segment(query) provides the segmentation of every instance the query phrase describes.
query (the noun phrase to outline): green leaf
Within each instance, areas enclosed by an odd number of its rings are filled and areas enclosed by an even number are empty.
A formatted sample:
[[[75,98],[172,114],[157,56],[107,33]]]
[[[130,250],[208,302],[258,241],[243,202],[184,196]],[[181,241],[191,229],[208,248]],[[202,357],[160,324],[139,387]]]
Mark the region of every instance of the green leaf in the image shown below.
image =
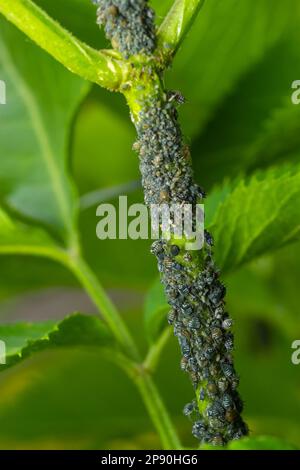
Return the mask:
[[[0,207],[0,254],[15,254],[19,253],[24,254],[30,254],[31,252],[58,250],[57,246],[51,237],[44,231],[36,227],[28,226],[22,223],[12,220]]]
[[[230,450],[297,450],[296,447],[282,440],[272,436],[254,436],[252,437],[247,437],[237,441],[233,441],[228,445],[227,449]]]
[[[64,347],[84,346],[97,347],[102,347],[108,345],[112,340],[111,336],[103,322],[99,318],[91,316],[86,316],[78,313],[70,316],[58,323],[52,322],[29,324],[0,325],[0,337],[6,346],[6,364],[0,365],[0,372],[20,362],[36,353],[49,349]]]
[[[291,97],[293,91],[291,87],[294,77],[300,76],[300,53],[298,45],[300,38],[299,33],[289,35],[267,53],[264,60],[251,69],[240,81],[232,93],[225,99],[214,118],[209,124],[202,135],[194,141],[192,150],[196,174],[205,184],[206,188],[228,177],[233,178],[242,172],[246,173],[288,160],[298,162],[297,154],[300,143],[300,107],[292,104]],[[282,73],[278,74],[278,63],[281,63]]]
[[[169,309],[170,309],[167,303],[162,284],[161,285],[160,279],[157,279],[152,286],[147,294],[145,301],[144,314],[144,324],[147,338],[151,344],[156,340],[163,329],[167,326],[166,315]]]
[[[134,130],[131,125],[125,107],[126,114],[125,119],[120,111],[114,109],[119,102],[120,97],[116,95],[109,96],[106,90],[100,90],[92,94],[81,109],[74,127],[74,138],[72,148],[72,166],[74,177],[81,193],[101,188],[107,188],[139,178],[137,155],[131,150],[135,137]],[[124,105],[123,100],[120,105]]]
[[[299,167],[284,168],[259,173],[247,180],[242,180],[237,183],[231,192],[227,194],[219,207],[211,224],[211,229],[215,239],[217,263],[225,270],[232,270],[252,259],[274,250],[298,239],[300,234],[299,214],[300,210],[300,171]]]
[[[223,100],[231,92],[238,81],[255,65],[263,60],[267,51],[271,50],[284,36],[286,31],[295,30],[299,21],[300,9],[298,0],[288,0],[284,2],[269,0],[254,1],[250,0],[208,0],[205,4],[175,61],[172,73],[172,87],[180,90],[186,95],[188,102],[182,109],[181,113],[183,117],[185,132],[188,136],[197,135],[212,116],[219,105]],[[269,81],[273,81],[273,76],[269,74]],[[292,76],[291,81],[297,78]],[[242,108],[244,103],[239,103]]]
[[[74,226],[76,222],[76,198],[74,189],[67,173],[67,148],[71,122],[75,111],[87,89],[87,84],[72,75],[31,42],[21,33],[1,18],[0,47],[0,76],[6,82],[7,94],[7,105],[0,108],[0,135],[1,147],[0,170],[0,195],[10,207],[22,215],[45,224],[70,243],[74,241]]]

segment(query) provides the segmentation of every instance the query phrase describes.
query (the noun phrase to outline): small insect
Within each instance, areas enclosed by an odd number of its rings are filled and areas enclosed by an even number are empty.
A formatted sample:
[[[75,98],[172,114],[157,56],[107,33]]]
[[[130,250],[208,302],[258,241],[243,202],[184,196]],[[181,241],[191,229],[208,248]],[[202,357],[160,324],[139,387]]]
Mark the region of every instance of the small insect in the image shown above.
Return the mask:
[[[114,5],[110,5],[106,10],[107,15],[116,16],[119,14],[119,8]]]
[[[204,367],[202,371],[202,375],[203,379],[207,380],[209,378],[210,374],[209,369],[206,367]]]
[[[205,229],[204,234],[205,239],[206,243],[210,246],[213,246],[214,245],[214,241],[212,235],[206,230]]]
[[[204,401],[205,397],[205,392],[204,388],[201,388],[200,391],[199,395],[199,399],[202,401]]]
[[[190,417],[193,413],[195,409],[195,403],[193,402],[186,404],[183,409],[183,414],[188,417]]]
[[[222,419],[224,412],[222,407],[217,401],[215,402],[207,408],[206,413],[207,411],[207,416],[213,418],[218,418]]]
[[[233,434],[232,439],[233,440],[237,440],[241,439],[244,435],[243,431],[239,430],[237,432]]]
[[[217,365],[215,364],[211,364],[210,368],[210,372],[212,376],[216,376],[218,375],[219,369]]]
[[[222,332],[220,328],[219,328],[216,327],[211,330],[211,333],[213,340],[217,341],[221,339],[222,337]]]
[[[180,264],[178,263],[174,263],[173,267],[175,267],[173,268],[179,271],[181,271],[185,268]]]
[[[224,394],[221,399],[222,406],[226,409],[228,409],[232,408],[233,404],[233,401],[230,395],[228,394]]]
[[[225,329],[229,329],[231,328],[233,324],[233,320],[231,318],[227,318],[223,321],[222,326]]]
[[[226,349],[226,350],[231,351],[234,347],[234,343],[232,335],[230,336],[228,335],[225,340],[224,345]]]
[[[197,372],[198,370],[198,366],[197,362],[195,358],[190,358],[188,361],[188,365],[190,370],[194,372]]]
[[[206,359],[210,360],[214,356],[215,350],[215,349],[211,347],[207,347],[204,351],[204,355]]]
[[[190,371],[190,377],[192,381],[195,388],[197,387],[199,378],[198,377],[198,373],[195,371]]]
[[[156,255],[156,256],[162,253],[163,255],[163,244],[161,240],[157,240],[153,242],[151,246],[151,250],[152,254]]]
[[[192,429],[192,433],[194,437],[198,439],[202,439],[204,436],[206,432],[206,428],[205,424],[201,421],[196,421],[193,425]]]
[[[210,417],[208,420],[209,427],[215,431],[216,430],[221,430],[225,427],[224,426],[226,423],[222,418],[221,416],[217,417]]]
[[[235,374],[234,367],[233,369],[232,365],[225,363],[222,367],[224,375],[226,376],[224,377],[230,378],[234,376]]]
[[[199,186],[197,186],[196,192],[197,196],[201,198],[202,199],[204,199],[206,196],[206,192]]]
[[[171,245],[170,249],[171,255],[175,257],[179,255],[178,254],[180,253],[180,248],[176,245]]]
[[[208,296],[209,299],[214,305],[218,305],[226,295],[226,288],[223,284],[219,283],[212,291]]]
[[[182,307],[183,314],[190,315],[194,314],[193,313],[193,308],[188,304],[183,304]]]
[[[184,256],[184,261],[188,263],[190,263],[192,260],[193,259],[191,254],[189,253],[185,253]]]
[[[170,198],[169,193],[167,190],[161,190],[160,192],[159,199],[161,203],[168,202]]]
[[[194,318],[190,320],[189,320],[187,324],[187,326],[188,328],[193,330],[194,329],[196,330],[200,328],[201,324],[199,320],[200,319]]]
[[[165,267],[167,268],[171,268],[173,266],[173,262],[172,259],[165,257],[164,262]]]
[[[225,414],[225,418],[227,422],[232,423],[236,420],[237,416],[238,416],[236,410],[232,409],[228,409]]]
[[[189,286],[185,285],[184,284],[181,288],[180,286],[180,293],[184,296],[188,295],[190,291]]]
[[[239,378],[237,376],[233,376],[235,377],[231,379],[231,386],[234,391],[238,386],[239,384]]]
[[[224,441],[221,434],[216,434],[211,437],[210,441],[213,446],[217,446],[220,447],[224,445]]]
[[[209,382],[208,382],[207,386],[207,390],[210,395],[215,395],[217,392],[217,388],[215,382],[211,381]]]
[[[167,92],[167,99],[170,104],[173,100],[174,101],[179,104],[184,104],[186,101],[185,97],[182,95],[180,91],[175,90],[171,90]]]
[[[184,338],[180,338],[180,344],[182,353],[185,358],[188,358],[190,355],[190,347],[186,339]],[[185,339],[185,341],[182,340]]]
[[[168,322],[171,326],[173,324],[177,317],[177,314],[175,310],[171,310],[168,315]]]
[[[226,379],[224,378],[220,378],[218,381],[218,387],[221,392],[223,392],[227,389],[228,385],[228,383]]]
[[[132,146],[133,151],[139,152],[141,147],[141,145],[139,141],[136,141]]]
[[[188,361],[186,357],[182,357],[181,361],[180,362],[180,367],[182,371],[187,371],[188,367]]]

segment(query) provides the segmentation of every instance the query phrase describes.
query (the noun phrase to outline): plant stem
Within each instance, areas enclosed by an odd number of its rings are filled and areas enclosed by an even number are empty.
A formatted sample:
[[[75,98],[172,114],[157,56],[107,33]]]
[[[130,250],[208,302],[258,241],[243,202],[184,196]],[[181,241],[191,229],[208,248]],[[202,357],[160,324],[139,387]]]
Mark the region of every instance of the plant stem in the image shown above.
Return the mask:
[[[139,364],[132,361],[122,354],[112,358],[127,374],[135,383],[142,397],[154,425],[161,439],[164,449],[180,449],[180,443],[176,432],[154,383],[148,372]],[[69,266],[74,274],[80,282],[96,305],[118,340],[123,345],[133,358],[138,358],[137,349],[125,325],[116,309],[106,294],[92,270],[82,258],[69,260]]]
[[[127,328],[115,306],[109,298],[96,276],[89,266],[82,257],[78,256],[73,257],[69,255],[67,263],[69,268],[87,292],[95,304],[106,321],[111,330],[118,341],[124,348],[127,354],[134,359],[138,359],[139,355],[135,344]]]
[[[182,448],[177,434],[167,412],[158,390],[150,375],[144,373],[137,377],[135,382],[140,392],[152,421],[160,436],[164,450],[171,449],[178,450]]]
[[[30,0],[0,0],[0,12],[12,23],[22,31],[42,48],[72,72],[103,87],[113,90],[117,90],[127,74],[128,66],[124,61],[119,60],[119,56],[116,52],[106,51],[99,52],[80,41],[50,17],[40,8]]]
[[[136,386],[143,400],[149,415],[160,437],[164,449],[167,450],[173,449],[178,450],[182,448],[181,444],[176,431],[167,411],[165,405],[162,400],[159,392],[150,374],[141,364],[137,364],[121,354],[110,354],[107,355],[107,359],[113,362],[123,369]]]
[[[153,373],[155,370],[159,361],[162,351],[166,345],[168,341],[171,336],[172,332],[171,328],[166,328],[162,333],[156,342],[151,346],[145,359],[143,364],[145,369]]]
[[[158,46],[159,52],[167,63],[172,59],[192,25],[199,11],[203,5],[205,0],[175,0],[175,1],[169,12],[166,16],[159,29],[158,34]]]
[[[122,368],[133,381],[139,390],[148,412],[159,435],[164,449],[180,449],[180,443],[174,427],[171,421],[165,406],[161,399],[158,391],[149,373],[142,364],[139,364],[139,357],[136,346],[121,317],[114,305],[108,297],[93,271],[87,263],[80,257],[73,256],[66,251],[54,246],[33,246],[25,245],[4,246],[0,247],[0,254],[5,255],[11,254],[18,255],[44,257],[52,260],[60,264],[70,270],[79,281],[95,304],[106,321],[117,340],[124,348],[126,352],[130,357],[126,357],[122,352],[107,353],[106,357]]]

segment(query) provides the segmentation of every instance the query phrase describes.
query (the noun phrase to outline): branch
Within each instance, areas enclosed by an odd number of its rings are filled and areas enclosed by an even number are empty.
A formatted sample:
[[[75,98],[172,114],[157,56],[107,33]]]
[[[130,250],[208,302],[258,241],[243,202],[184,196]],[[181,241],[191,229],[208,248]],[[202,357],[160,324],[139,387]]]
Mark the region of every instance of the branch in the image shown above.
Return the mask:
[[[203,5],[205,0],[176,0],[160,27],[158,33],[158,44],[159,52],[167,64],[170,61],[177,51],[196,18],[196,17]]]
[[[69,70],[87,80],[109,89],[118,89],[120,85],[127,73],[127,67],[123,61],[117,59],[116,53],[113,54],[109,51],[103,51],[99,52],[80,41],[50,17],[46,13],[30,0],[0,0],[0,11],[7,19]]]

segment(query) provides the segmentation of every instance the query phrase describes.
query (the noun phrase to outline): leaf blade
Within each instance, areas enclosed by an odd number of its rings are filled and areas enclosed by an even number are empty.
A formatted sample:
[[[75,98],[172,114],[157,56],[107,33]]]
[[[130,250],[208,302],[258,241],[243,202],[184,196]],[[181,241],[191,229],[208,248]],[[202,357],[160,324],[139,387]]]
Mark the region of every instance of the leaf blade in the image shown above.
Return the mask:
[[[103,347],[111,344],[112,338],[108,330],[102,321],[96,317],[83,315],[78,313],[67,317],[59,323],[51,322],[47,322],[32,324],[22,324],[0,325],[0,337],[6,346],[6,364],[0,365],[0,372],[17,364],[37,353],[49,349],[61,347],[87,346],[94,347]]]
[[[1,198],[17,212],[54,228],[61,238],[68,240],[74,238],[74,226],[76,222],[76,201],[75,190],[67,172],[66,152],[71,122],[75,111],[87,90],[87,86],[78,78],[74,77],[30,42],[11,25],[1,19],[0,71],[7,85],[8,95],[7,105],[0,108],[0,123],[1,155],[0,166]]]
[[[231,192],[227,192],[216,213],[210,227],[215,238],[216,258],[219,265],[225,271],[232,270],[253,259],[299,239],[300,227],[298,216],[300,209],[300,174],[299,167],[285,167],[278,169],[273,169],[253,175],[249,180],[240,180],[233,188]]]

